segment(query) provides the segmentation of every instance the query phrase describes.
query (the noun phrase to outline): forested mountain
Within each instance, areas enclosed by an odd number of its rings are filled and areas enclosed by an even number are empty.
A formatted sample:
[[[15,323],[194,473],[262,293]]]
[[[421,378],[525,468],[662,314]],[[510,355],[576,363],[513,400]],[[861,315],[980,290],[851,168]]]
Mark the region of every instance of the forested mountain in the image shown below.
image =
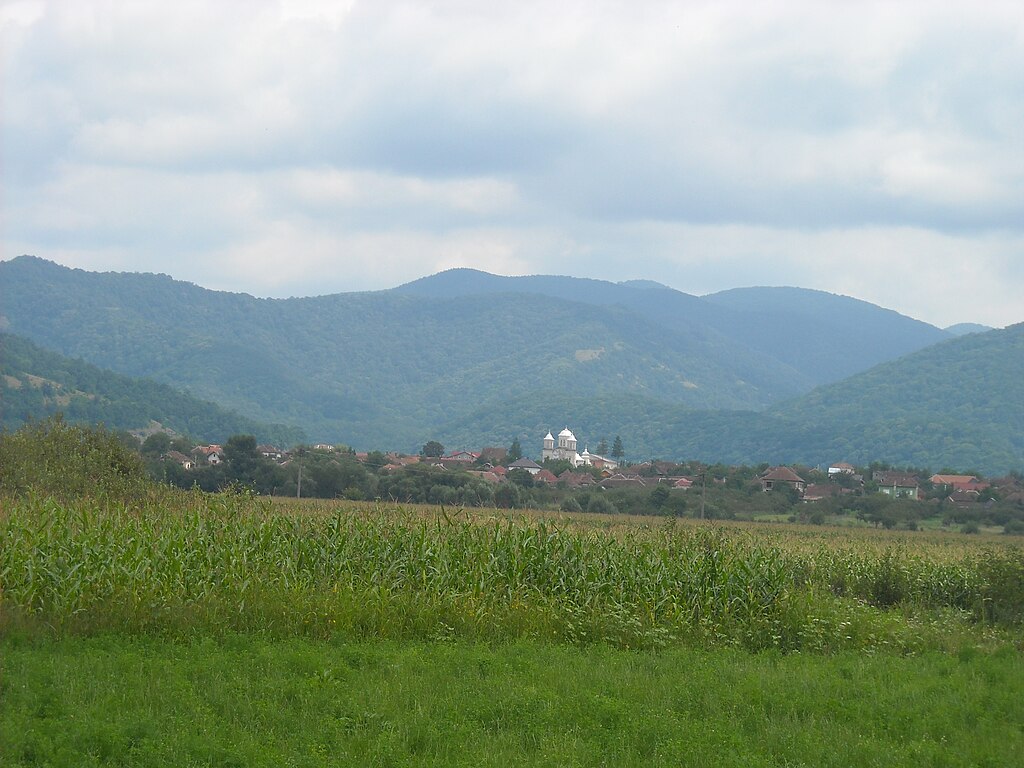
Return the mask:
[[[394,291],[276,300],[210,291],[160,275],[93,273],[68,269],[36,258],[24,257],[0,264],[3,303],[0,309],[10,330],[52,349],[125,374],[153,378],[259,418],[299,425],[311,435],[365,447],[413,447],[446,424],[483,405],[554,390],[580,397],[633,394],[689,408],[760,408],[810,389],[810,379],[763,352],[738,345],[706,326],[668,328],[627,307],[557,300],[541,294],[478,294],[445,298]]]
[[[697,332],[720,343],[722,355],[738,360],[755,355],[795,370],[806,387],[832,382],[951,337],[946,331],[858,299],[808,289],[763,287],[735,289],[699,298],[650,281],[630,281],[623,283],[555,276],[502,277],[469,269],[453,269],[403,285],[395,291],[425,296],[450,298],[509,293],[537,295],[601,306],[617,306],[667,329],[685,333]]]
[[[152,421],[199,441],[221,441],[231,434],[253,434],[262,442],[290,445],[305,439],[302,431],[293,427],[264,424],[155,382],[120,375],[40,348],[28,340],[9,334],[0,333],[0,426],[9,430],[16,429],[29,419],[41,420],[60,411],[69,422],[103,423],[110,428],[128,430],[147,428]]]
[[[996,474],[1024,470],[1024,323],[1009,328],[953,339],[831,385],[762,412],[696,412],[635,396],[579,401],[554,392],[544,400],[510,402],[507,411],[515,420],[506,427],[538,443],[545,429],[571,423],[579,439],[588,439],[592,450],[599,439],[622,435],[632,458],[699,459],[733,464],[794,463],[821,465],[840,460],[864,465],[873,461],[938,469],[948,467]],[[481,432],[493,441],[502,437],[485,410],[479,410],[439,435],[449,445],[472,445],[472,434]]]
[[[994,329],[992,327],[975,323],[959,323],[945,328],[946,332],[954,336],[959,336],[972,333],[983,333]]]
[[[299,425],[313,440],[338,441],[362,448],[412,450],[433,438],[463,449],[521,439],[528,455],[546,430],[570,424],[585,444],[622,435],[629,457],[820,463],[837,460],[967,466],[984,471],[1021,468],[1022,418],[1020,327],[952,339],[944,331],[856,300],[815,291],[757,288],[696,297],[645,280],[624,284],[560,277],[503,278],[471,270],[453,270],[388,291],[278,300],[210,291],[160,275],[82,272],[27,256],[0,265],[0,324],[49,348],[125,374],[149,377],[237,410],[250,418]],[[946,338],[944,342],[809,393],[816,382]]]

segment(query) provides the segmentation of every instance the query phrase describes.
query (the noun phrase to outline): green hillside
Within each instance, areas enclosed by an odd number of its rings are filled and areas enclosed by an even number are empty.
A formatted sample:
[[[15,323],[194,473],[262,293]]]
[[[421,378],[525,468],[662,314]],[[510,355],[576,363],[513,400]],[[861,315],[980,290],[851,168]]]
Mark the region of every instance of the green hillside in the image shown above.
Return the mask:
[[[950,466],[998,473],[1024,469],[1024,323],[999,330],[963,336],[875,368],[841,382],[824,387],[772,411],[771,415],[780,421],[774,444],[794,459],[817,457],[821,460],[865,461],[875,459],[937,468]],[[748,453],[758,447],[751,444]]]
[[[197,440],[220,441],[233,434],[254,434],[260,441],[289,445],[304,440],[304,433],[293,427],[263,424],[155,382],[124,376],[42,349],[29,341],[10,334],[0,334],[0,426],[12,431],[29,419],[40,420],[60,411],[68,422],[103,423],[113,429],[142,429],[154,422]]]
[[[995,474],[1024,470],[1024,323],[1008,328],[954,339],[831,385],[762,412],[742,411],[699,412],[634,396],[577,400],[555,392],[534,400],[508,402],[505,412],[483,407],[439,434],[439,440],[455,447],[469,447],[482,442],[506,445],[518,436],[528,455],[537,456],[544,431],[570,423],[579,439],[593,448],[600,439],[621,435],[630,458],[696,459],[734,464],[789,463],[820,465],[842,460],[862,464],[877,461],[937,469],[949,467]]]
[[[2,311],[11,330],[52,349],[122,373],[148,377],[189,391],[258,418],[300,425],[311,435],[366,447],[416,447],[431,433],[485,404],[555,390],[579,397],[637,395],[688,408],[761,408],[809,389],[809,381],[793,369],[757,351],[743,349],[710,329],[671,330],[623,307],[594,305],[533,294],[500,294],[445,298],[386,291],[276,301],[209,291],[159,275],[99,274],[67,269],[39,259],[24,257],[0,264],[0,279],[5,288]]]
[[[719,354],[738,367],[780,365],[797,372],[802,389],[833,382],[951,337],[950,333],[900,314],[854,298],[809,289],[760,287],[736,289],[698,298],[650,281],[628,281],[624,283],[556,276],[503,277],[469,269],[453,269],[400,286],[395,291],[423,296],[452,298],[509,293],[540,295],[555,299],[621,308],[669,331],[700,334],[717,342]]]
[[[470,270],[454,270],[387,291],[277,300],[211,291],[161,275],[87,273],[26,256],[0,265],[0,324],[47,347],[123,374],[146,377],[233,409],[249,418],[296,425],[314,440],[343,442],[359,448],[414,450],[431,438],[459,448],[509,444],[514,436],[534,455],[545,431],[570,424],[585,445],[621,435],[629,457],[718,460],[732,463],[870,461],[968,468],[994,473],[1024,467],[1024,366],[1019,327],[952,338],[943,331],[854,299],[801,289],[745,289],[699,298],[650,283],[628,285],[561,277],[504,278]],[[811,392],[814,382],[879,355],[895,356],[902,347],[918,348],[938,338],[946,340]]]

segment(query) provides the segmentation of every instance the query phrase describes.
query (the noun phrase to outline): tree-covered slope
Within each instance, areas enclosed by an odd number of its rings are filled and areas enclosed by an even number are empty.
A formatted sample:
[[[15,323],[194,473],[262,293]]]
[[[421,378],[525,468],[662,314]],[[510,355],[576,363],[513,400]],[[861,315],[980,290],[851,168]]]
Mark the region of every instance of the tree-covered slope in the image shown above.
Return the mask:
[[[994,329],[990,326],[974,323],[960,323],[946,327],[944,330],[953,336],[959,336],[974,333],[983,333]]]
[[[470,269],[453,269],[400,286],[396,291],[415,295],[452,298],[505,293],[524,293],[601,306],[617,306],[670,330],[699,333],[717,340],[723,354],[740,365],[768,366],[780,363],[798,373],[805,388],[832,382],[951,337],[949,333],[933,326],[854,298],[801,288],[744,288],[698,297],[648,281],[629,281],[625,283],[557,276],[502,277]]]
[[[780,431],[779,439],[826,459],[838,460],[848,453],[848,460],[863,461],[871,458],[929,466],[936,469],[943,465],[999,472],[1024,469],[1024,323],[999,330],[963,336],[885,364],[841,382],[824,387],[772,411],[772,415],[790,428]]]
[[[520,438],[529,453],[547,429],[570,424],[585,443],[621,435],[630,456],[753,462],[883,461],[996,470],[1021,468],[1024,396],[1020,327],[952,339],[814,391],[808,369],[898,352],[890,343],[921,344],[944,332],[871,305],[819,292],[784,289],[750,289],[701,299],[653,284],[627,285],[559,277],[503,278],[464,269],[442,274],[390,291],[278,300],[215,292],[157,275],[88,273],[25,257],[0,264],[0,322],[41,344],[122,373],[153,378],[258,419],[299,425],[314,439],[345,442],[363,448],[414,449],[432,437],[465,449]]]
[[[698,412],[637,396],[577,400],[556,392],[528,401],[512,401],[504,412],[485,407],[452,424],[439,436],[453,446],[472,447],[475,434],[502,445],[519,436],[527,454],[537,456],[544,431],[570,423],[579,439],[593,448],[600,439],[622,435],[629,458],[697,459],[735,464],[790,463],[821,465],[840,460],[863,464],[878,461],[937,469],[948,467],[994,474],[1024,470],[1024,323],[1008,328],[954,339],[877,367],[762,412],[742,411]]]
[[[24,257],[0,264],[0,283],[5,287],[1,311],[11,330],[56,350],[126,374],[153,378],[231,407],[253,417],[301,425],[309,434],[366,447],[411,447],[442,426],[485,404],[554,389],[580,397],[632,394],[691,408],[760,408],[808,389],[807,380],[789,367],[758,353],[746,353],[706,327],[671,330],[625,308],[551,299],[540,294],[485,294],[444,298],[389,291],[276,301],[209,291],[159,275],[92,273],[67,269],[39,259]]]
[[[145,428],[154,422],[197,440],[220,441],[233,434],[253,434],[261,441],[290,445],[305,439],[302,431],[293,427],[261,423],[152,381],[124,376],[45,350],[25,339],[9,334],[0,334],[0,426],[12,431],[30,419],[41,420],[60,411],[68,422],[105,423],[109,428],[130,430]]]

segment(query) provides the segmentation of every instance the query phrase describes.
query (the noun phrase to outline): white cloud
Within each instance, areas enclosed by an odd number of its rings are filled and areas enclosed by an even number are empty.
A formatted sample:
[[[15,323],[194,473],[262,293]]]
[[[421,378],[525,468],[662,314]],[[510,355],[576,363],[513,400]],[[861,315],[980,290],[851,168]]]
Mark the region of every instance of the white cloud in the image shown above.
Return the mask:
[[[748,2],[380,3],[324,0],[24,2],[0,6],[0,46],[3,50],[4,259],[26,251],[79,266],[164,271],[204,284],[267,294],[383,287],[460,263],[501,272],[564,272],[613,278],[640,276],[712,289],[768,280],[840,290],[937,322],[969,320],[1000,324],[1021,320],[1014,299],[1024,287],[1018,262],[1024,230],[1024,23],[1017,2],[891,3]],[[884,267],[902,288],[888,288],[868,275]]]

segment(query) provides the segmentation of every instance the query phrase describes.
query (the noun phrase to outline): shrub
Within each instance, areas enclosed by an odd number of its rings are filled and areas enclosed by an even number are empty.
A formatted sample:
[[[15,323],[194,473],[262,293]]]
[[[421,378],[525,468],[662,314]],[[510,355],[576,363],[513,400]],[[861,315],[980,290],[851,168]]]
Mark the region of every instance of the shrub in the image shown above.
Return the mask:
[[[17,495],[36,494],[64,499],[70,499],[82,496],[103,496],[125,498],[139,493],[148,486],[143,460],[140,456],[126,447],[117,436],[101,427],[69,425],[58,415],[46,420],[27,424],[15,432],[0,434],[0,490]]]
[[[580,504],[575,498],[570,496],[564,499],[560,507],[561,511],[571,513],[578,512],[582,512],[582,508]]]
[[[613,503],[603,496],[595,495],[590,497],[587,506],[586,512],[598,514],[617,514],[618,510]]]

